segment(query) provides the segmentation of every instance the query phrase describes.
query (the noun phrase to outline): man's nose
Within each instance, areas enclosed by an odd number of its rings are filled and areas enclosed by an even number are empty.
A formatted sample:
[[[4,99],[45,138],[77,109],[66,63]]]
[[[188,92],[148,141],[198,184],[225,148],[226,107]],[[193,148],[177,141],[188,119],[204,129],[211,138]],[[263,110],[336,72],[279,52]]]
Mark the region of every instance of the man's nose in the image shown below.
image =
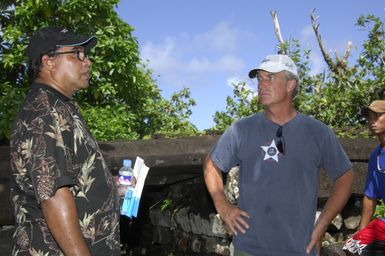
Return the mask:
[[[268,79],[261,78],[258,83],[258,86],[261,87],[266,87],[270,84],[269,83]]]
[[[91,61],[88,57],[86,57],[83,62],[83,64],[87,66],[91,66],[92,62]]]

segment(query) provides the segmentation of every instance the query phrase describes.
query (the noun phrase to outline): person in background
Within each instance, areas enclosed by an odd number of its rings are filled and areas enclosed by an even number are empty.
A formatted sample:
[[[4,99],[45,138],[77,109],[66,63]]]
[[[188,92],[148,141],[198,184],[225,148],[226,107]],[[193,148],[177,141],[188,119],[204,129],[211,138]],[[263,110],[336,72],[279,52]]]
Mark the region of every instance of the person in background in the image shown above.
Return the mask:
[[[315,255],[319,249],[319,243],[330,223],[346,203],[351,193],[353,178],[352,165],[332,130],[322,123],[297,111],[293,105],[293,98],[297,95],[299,88],[299,79],[296,65],[288,55],[268,55],[257,68],[249,71],[249,77],[258,81],[258,102],[264,107],[264,111],[242,119],[232,124],[224,133],[213,147],[206,159],[204,169],[204,177],[206,185],[218,212],[233,234],[234,255],[283,255],[288,256]],[[237,205],[231,205],[225,198],[223,185],[222,172],[227,172],[235,165],[239,165],[239,196]],[[318,182],[321,168],[325,169],[334,182],[331,194],[319,218],[314,222],[317,205]]]
[[[11,164],[11,196],[15,211],[16,227],[14,239],[13,255],[104,255],[120,255],[119,222],[119,203],[116,185],[96,141],[92,136],[85,123],[73,98],[75,93],[89,86],[91,62],[87,55],[97,42],[97,37],[76,35],[64,28],[54,27],[47,27],[39,30],[31,37],[27,49],[29,64],[28,74],[33,81],[30,90],[20,108],[13,125],[10,144]]]
[[[354,234],[352,238],[348,239],[343,248],[348,255],[385,255],[384,245],[385,243],[385,218],[377,218],[372,220],[378,200],[381,199],[385,199],[385,100],[374,100],[369,106],[364,108],[362,112],[362,115],[367,118],[370,132],[378,138],[379,143],[370,155],[364,191],[364,196],[362,202],[362,208],[361,219],[359,227],[359,231]],[[374,253],[375,254],[370,254],[369,251],[374,251],[379,249],[379,247],[382,247],[382,254]]]

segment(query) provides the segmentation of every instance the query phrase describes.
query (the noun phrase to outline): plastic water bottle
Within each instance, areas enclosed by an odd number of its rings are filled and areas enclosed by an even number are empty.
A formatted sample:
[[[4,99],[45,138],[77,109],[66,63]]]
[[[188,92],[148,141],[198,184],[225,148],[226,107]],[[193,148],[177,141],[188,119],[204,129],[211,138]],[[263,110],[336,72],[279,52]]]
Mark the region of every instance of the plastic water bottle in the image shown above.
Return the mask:
[[[120,168],[119,173],[119,177],[120,189],[124,191],[124,195],[120,199],[120,208],[121,214],[125,215],[125,214],[128,210],[129,203],[132,197],[133,191],[132,183],[133,173],[131,166],[131,160],[127,159],[123,159],[123,166]]]
[[[132,180],[133,172],[131,166],[131,160],[127,159],[124,159],[123,162],[123,166],[120,168],[119,173],[119,181],[121,185],[130,186],[132,186]]]

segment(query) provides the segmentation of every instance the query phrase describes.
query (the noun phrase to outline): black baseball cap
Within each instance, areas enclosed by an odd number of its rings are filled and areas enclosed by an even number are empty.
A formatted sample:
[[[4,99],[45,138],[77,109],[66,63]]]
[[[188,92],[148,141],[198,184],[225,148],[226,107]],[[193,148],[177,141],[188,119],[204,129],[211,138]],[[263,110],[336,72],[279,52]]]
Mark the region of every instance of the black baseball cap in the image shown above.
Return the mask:
[[[95,46],[97,42],[97,38],[94,36],[90,36],[76,35],[65,28],[61,27],[46,27],[37,31],[30,39],[29,44],[27,48],[27,55],[30,60],[39,59],[42,55],[54,50],[58,47],[71,46],[83,46],[87,51],[91,49]]]

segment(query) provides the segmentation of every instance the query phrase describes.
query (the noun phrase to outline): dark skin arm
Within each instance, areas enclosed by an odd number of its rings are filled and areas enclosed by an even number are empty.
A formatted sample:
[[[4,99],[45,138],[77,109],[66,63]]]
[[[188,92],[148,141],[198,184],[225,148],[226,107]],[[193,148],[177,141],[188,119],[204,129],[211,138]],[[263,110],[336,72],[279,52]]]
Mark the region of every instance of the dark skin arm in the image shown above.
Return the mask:
[[[360,230],[366,227],[370,222],[372,218],[375,211],[375,208],[377,204],[377,200],[375,199],[369,198],[365,196],[363,198],[363,205],[361,215],[361,219],[359,228]]]
[[[80,227],[75,203],[73,197],[73,196],[68,187],[62,187],[57,190],[54,196],[42,202],[41,206],[43,214],[49,229],[57,243],[66,256],[75,256],[79,255],[86,256],[91,255],[89,250],[86,244],[82,233]]]

